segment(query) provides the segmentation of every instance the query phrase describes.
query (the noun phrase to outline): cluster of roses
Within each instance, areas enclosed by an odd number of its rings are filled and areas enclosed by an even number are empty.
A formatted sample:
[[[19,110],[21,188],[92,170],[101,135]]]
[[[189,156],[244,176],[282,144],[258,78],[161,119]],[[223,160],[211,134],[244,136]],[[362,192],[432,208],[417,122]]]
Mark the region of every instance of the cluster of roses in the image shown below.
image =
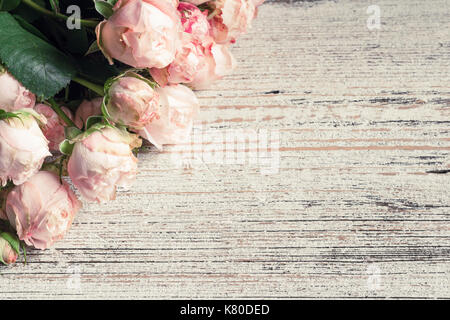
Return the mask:
[[[46,249],[64,236],[81,206],[80,201],[62,176],[66,174],[86,201],[102,202],[114,199],[117,186],[129,187],[136,177],[137,161],[134,151],[141,146],[141,136],[160,149],[163,145],[182,143],[189,137],[195,117],[199,110],[199,103],[192,89],[202,89],[229,73],[236,63],[229,49],[239,35],[245,33],[263,0],[221,0],[213,1],[191,0],[119,0],[114,4],[112,16],[97,25],[96,30],[98,47],[112,64],[114,59],[131,67],[127,71],[107,81],[104,87],[104,96],[82,102],[73,114],[68,108],[60,107],[53,102],[42,103],[4,68],[0,67],[0,218],[8,222],[11,229],[0,234],[0,261],[6,264],[15,263],[22,243],[40,249]]]

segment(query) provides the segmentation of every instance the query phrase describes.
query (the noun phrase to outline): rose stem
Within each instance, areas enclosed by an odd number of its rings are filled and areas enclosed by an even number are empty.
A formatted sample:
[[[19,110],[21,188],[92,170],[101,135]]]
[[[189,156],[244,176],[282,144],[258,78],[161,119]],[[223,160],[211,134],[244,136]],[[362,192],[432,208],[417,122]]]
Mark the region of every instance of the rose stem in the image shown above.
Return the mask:
[[[69,17],[65,15],[58,13],[56,13],[40,6],[33,1],[31,0],[22,0],[23,4],[24,3],[33,9],[42,13],[48,16],[63,20],[67,20]],[[100,21],[89,20],[83,19],[79,20],[81,24],[87,27],[96,27],[97,25]]]
[[[63,112],[59,106],[55,101],[53,98],[51,98],[47,100],[51,106],[51,107],[66,124],[70,127],[76,127],[76,126],[72,120]]]
[[[87,88],[93,91],[101,96],[104,96],[104,88],[101,86],[93,83],[83,78],[75,76],[72,80],[77,83],[78,83]]]

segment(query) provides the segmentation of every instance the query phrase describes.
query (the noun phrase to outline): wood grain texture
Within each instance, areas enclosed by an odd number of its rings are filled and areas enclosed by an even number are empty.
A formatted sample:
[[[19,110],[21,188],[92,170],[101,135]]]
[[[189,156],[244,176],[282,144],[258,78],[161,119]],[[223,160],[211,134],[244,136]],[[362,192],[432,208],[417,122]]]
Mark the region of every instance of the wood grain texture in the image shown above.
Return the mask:
[[[51,251],[30,251],[27,266],[0,267],[0,298],[72,298],[327,298],[371,297],[376,298],[450,298],[450,178],[450,1],[397,0],[341,1],[274,1],[263,5],[251,31],[232,48],[240,65],[235,73],[206,91],[199,92],[202,111],[194,133],[203,139],[180,147],[169,147],[162,154],[149,147],[140,157],[140,173],[133,189],[119,193],[116,201],[103,205],[89,204],[79,213],[69,235]],[[242,164],[216,157],[216,162],[208,161],[206,150],[222,150],[226,133],[261,133],[263,137],[242,146]],[[381,11],[381,30],[367,29],[368,5],[378,5]],[[279,154],[279,172],[264,173],[264,166],[276,162]],[[271,149],[264,155],[254,142]]]

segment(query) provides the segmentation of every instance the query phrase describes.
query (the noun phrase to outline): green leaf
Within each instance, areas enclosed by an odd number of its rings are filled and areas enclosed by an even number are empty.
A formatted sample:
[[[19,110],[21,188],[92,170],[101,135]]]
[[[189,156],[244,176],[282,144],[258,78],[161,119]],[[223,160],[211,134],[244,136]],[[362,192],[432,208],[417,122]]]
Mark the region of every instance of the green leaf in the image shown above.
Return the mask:
[[[18,114],[13,112],[6,112],[5,110],[1,109],[0,110],[0,120],[4,120],[10,118],[20,118]]]
[[[74,144],[69,141],[67,139],[62,142],[61,143],[59,147],[61,153],[65,155],[70,155],[72,153],[74,146]]]
[[[21,252],[20,251],[20,241],[17,236],[14,235],[8,232],[2,232],[1,234],[0,232],[0,237],[1,237],[7,241],[16,252],[17,253]]]
[[[21,0],[0,0],[0,10],[3,11],[10,11],[15,9],[21,2]]]
[[[18,22],[8,12],[0,12],[0,59],[6,66],[11,74],[18,80],[28,89],[42,99],[52,97],[68,84],[73,76],[76,74],[76,69],[67,56],[40,38],[22,28]]]
[[[104,17],[107,19],[114,13],[113,9],[113,5],[108,2],[100,0],[95,0],[94,2],[95,4],[95,8],[97,11],[99,13]]]
[[[91,116],[87,119],[86,124],[86,130],[90,129],[92,126],[98,123],[101,123],[104,119],[104,117],[102,116]]]
[[[117,0],[106,0],[107,2],[113,6],[119,1]]]
[[[86,56],[93,53],[100,51],[100,49],[98,45],[97,41],[94,41],[90,46],[85,54],[85,56]]]
[[[75,138],[79,135],[83,133],[82,132],[79,128],[75,127],[65,127],[65,135],[68,140],[71,140]]]

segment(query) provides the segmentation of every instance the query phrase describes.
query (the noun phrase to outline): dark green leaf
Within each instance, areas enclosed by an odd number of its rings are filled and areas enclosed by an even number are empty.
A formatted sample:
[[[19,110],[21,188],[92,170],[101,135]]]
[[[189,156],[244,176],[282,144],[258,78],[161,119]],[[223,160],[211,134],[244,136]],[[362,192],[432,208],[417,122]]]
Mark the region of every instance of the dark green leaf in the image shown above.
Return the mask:
[[[112,5],[108,2],[107,2],[100,0],[95,0],[95,8],[97,11],[99,13],[104,17],[107,19],[113,14],[113,5]]]
[[[89,56],[81,59],[77,59],[77,65],[79,74],[84,77],[98,84],[103,85],[109,78],[117,76],[120,73],[116,66],[111,66],[103,57],[99,57],[99,59],[93,59],[98,57]]]
[[[21,0],[0,0],[0,10],[3,11],[10,11],[15,9],[21,2]]]
[[[85,56],[86,56],[93,53],[100,51],[100,49],[98,45],[97,41],[94,41],[90,46],[86,53],[85,52]]]
[[[0,59],[6,66],[12,75],[17,79],[28,89],[42,99],[52,97],[68,84],[73,76],[76,74],[76,69],[67,56],[40,38],[22,28],[18,22],[8,12],[0,12],[0,54]]]

